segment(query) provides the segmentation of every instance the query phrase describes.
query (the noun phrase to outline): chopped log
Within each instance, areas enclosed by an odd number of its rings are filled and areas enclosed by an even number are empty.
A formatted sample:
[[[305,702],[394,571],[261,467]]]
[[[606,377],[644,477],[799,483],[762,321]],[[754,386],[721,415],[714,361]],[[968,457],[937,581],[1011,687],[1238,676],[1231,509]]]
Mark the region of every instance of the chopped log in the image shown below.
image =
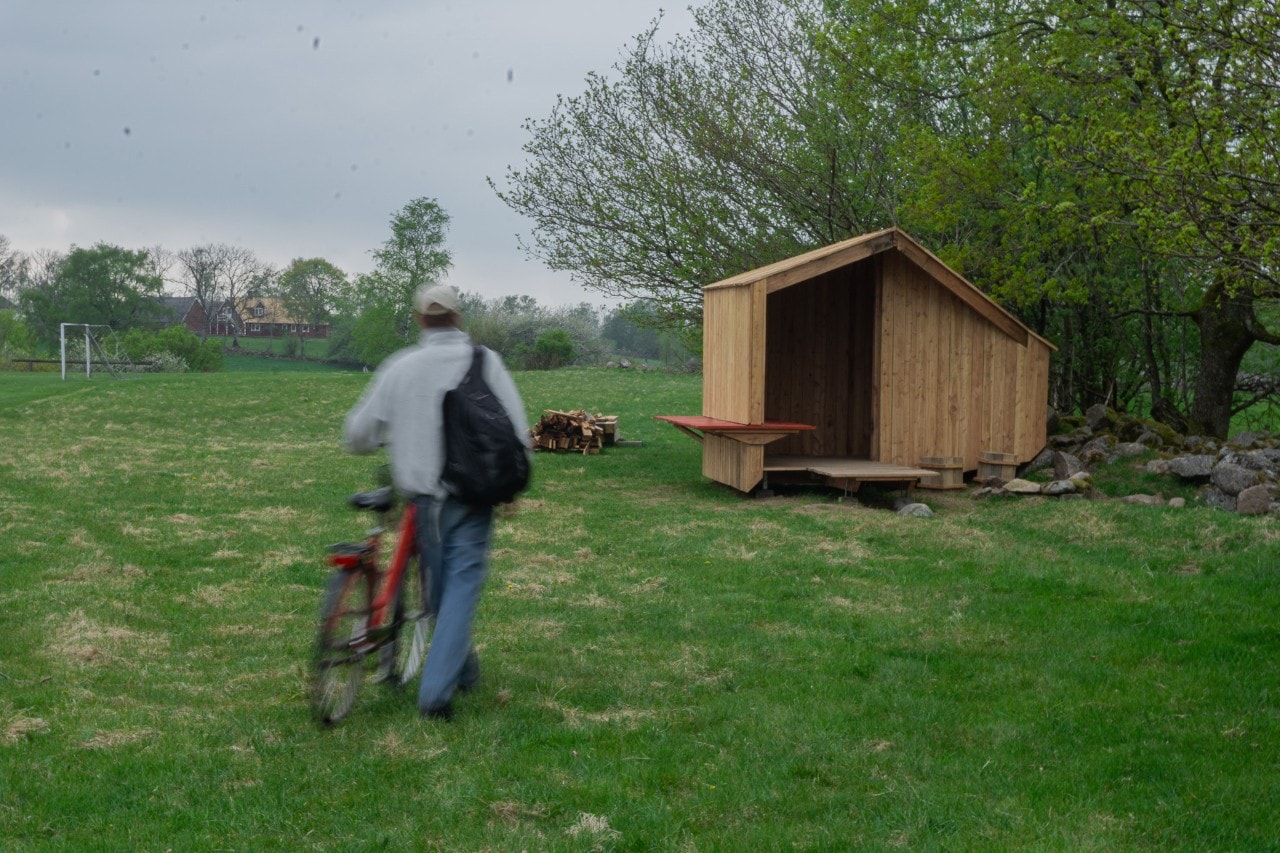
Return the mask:
[[[543,416],[530,430],[535,449],[555,451],[566,450],[588,454],[599,453],[604,446],[614,444],[617,432],[617,416],[593,415],[585,410],[562,411],[545,409]]]

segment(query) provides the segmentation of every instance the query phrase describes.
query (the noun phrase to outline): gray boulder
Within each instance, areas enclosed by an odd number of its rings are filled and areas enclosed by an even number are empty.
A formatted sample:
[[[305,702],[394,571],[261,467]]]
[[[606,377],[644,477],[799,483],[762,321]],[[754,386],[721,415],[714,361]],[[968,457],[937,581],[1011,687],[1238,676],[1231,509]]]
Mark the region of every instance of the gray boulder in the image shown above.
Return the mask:
[[[1248,432],[1243,432],[1231,437],[1230,441],[1238,447],[1246,449],[1256,447],[1260,445],[1270,437],[1268,433],[1262,432]]]
[[[1169,471],[1184,479],[1193,480],[1204,480],[1211,476],[1216,460],[1214,456],[1203,454],[1179,457],[1169,461]]]
[[[1060,480],[1069,479],[1074,475],[1085,470],[1085,466],[1079,458],[1072,454],[1064,452],[1055,452],[1053,462],[1054,478]]]
[[[1273,472],[1277,464],[1263,452],[1255,450],[1235,455],[1232,461],[1250,470],[1267,473]]]
[[[1042,490],[1043,494],[1051,496],[1060,496],[1077,493],[1078,489],[1075,481],[1069,479],[1065,480],[1055,480],[1045,485]]]
[[[1134,442],[1145,447],[1158,447],[1162,442],[1161,438],[1155,431],[1147,430],[1141,433],[1135,438]]]
[[[1086,423],[1090,429],[1095,431],[1106,428],[1109,424],[1114,422],[1116,418],[1115,413],[1106,406],[1101,404],[1095,404],[1087,409],[1084,415]]]
[[[1264,485],[1255,485],[1242,490],[1236,498],[1236,512],[1242,515],[1258,515],[1267,513],[1272,503],[1272,496],[1270,490]]]
[[[898,509],[897,514],[902,516],[927,518],[933,517],[934,513],[927,505],[920,503],[909,503]]]
[[[1105,434],[1089,440],[1081,449],[1082,453],[1095,450],[1100,451],[1105,454],[1111,451],[1117,445],[1117,440],[1113,435]]]
[[[1033,495],[1042,493],[1042,488],[1040,484],[1022,479],[1015,478],[1005,484],[1004,490],[1009,493],[1023,495]]]
[[[1164,499],[1157,495],[1141,494],[1135,494],[1124,497],[1120,500],[1124,503],[1129,504],[1153,506],[1161,506],[1165,503]]]
[[[1215,486],[1207,486],[1199,492],[1201,497],[1207,506],[1225,510],[1231,512],[1235,512],[1236,508],[1236,497],[1223,492]]]
[[[1037,471],[1052,467],[1055,459],[1055,452],[1048,448],[1044,448],[1027,466],[1026,471]]]
[[[1060,414],[1051,406],[1047,406],[1046,417],[1046,434],[1051,435],[1056,434],[1060,428]]]
[[[1213,468],[1211,475],[1211,483],[1226,494],[1234,496],[1239,494],[1246,489],[1258,484],[1258,476],[1257,472],[1231,462],[1221,462]]]

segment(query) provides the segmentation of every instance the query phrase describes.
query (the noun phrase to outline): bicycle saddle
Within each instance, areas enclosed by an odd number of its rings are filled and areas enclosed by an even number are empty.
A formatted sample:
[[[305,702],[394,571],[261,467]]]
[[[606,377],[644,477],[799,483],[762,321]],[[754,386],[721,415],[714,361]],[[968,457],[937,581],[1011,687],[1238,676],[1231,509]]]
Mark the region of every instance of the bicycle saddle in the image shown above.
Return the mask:
[[[350,496],[349,504],[358,509],[380,512],[388,512],[396,502],[392,487],[383,487],[370,491],[357,493]]]

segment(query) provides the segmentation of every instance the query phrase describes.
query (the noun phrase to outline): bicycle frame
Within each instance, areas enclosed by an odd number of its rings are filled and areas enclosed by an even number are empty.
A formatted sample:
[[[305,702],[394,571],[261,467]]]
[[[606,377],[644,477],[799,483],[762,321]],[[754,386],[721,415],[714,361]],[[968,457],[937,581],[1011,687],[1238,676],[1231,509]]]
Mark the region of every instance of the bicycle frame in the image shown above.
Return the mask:
[[[388,569],[384,573],[378,567],[378,554],[384,526],[380,525],[374,528],[365,542],[358,550],[346,550],[331,554],[327,557],[329,565],[342,570],[364,569],[371,572],[371,577],[381,584],[373,596],[374,590],[370,590],[372,600],[365,637],[386,626],[390,604],[412,557],[416,555],[416,506],[410,502],[405,505],[398,529],[399,535],[397,544]]]
[[[325,584],[310,694],[313,713],[327,726],[337,722],[349,712],[356,698],[366,661],[375,651],[378,665],[377,680],[396,688],[408,683],[421,670],[429,642],[432,615],[428,611],[426,576],[407,576],[411,562],[419,556],[416,544],[417,510],[412,503],[404,504],[398,527],[399,539],[388,563],[382,560],[381,544],[395,500],[389,486],[350,496],[349,503],[358,509],[376,512],[378,523],[369,530],[364,540],[330,545],[326,563],[335,570]]]

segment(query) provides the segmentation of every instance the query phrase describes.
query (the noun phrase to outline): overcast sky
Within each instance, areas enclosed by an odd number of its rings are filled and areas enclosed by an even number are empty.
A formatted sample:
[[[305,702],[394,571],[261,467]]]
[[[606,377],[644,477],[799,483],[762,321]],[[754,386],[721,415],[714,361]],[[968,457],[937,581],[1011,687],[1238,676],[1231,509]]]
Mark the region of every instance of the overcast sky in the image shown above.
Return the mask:
[[[102,241],[134,249],[161,246],[172,251],[217,241],[243,247],[280,267],[296,257],[324,257],[352,275],[372,268],[369,252],[388,238],[390,216],[413,198],[434,197],[453,219],[447,240],[455,261],[448,282],[487,297],[526,293],[547,304],[605,301],[523,255],[515,238],[531,226],[496,199],[485,178],[502,183],[508,167],[523,162],[524,120],[548,118],[557,95],[579,95],[588,72],[608,73],[635,36],[665,9],[659,37],[664,42],[690,27],[689,3],[642,0],[38,0],[0,0],[0,232],[20,251],[91,246]]]

